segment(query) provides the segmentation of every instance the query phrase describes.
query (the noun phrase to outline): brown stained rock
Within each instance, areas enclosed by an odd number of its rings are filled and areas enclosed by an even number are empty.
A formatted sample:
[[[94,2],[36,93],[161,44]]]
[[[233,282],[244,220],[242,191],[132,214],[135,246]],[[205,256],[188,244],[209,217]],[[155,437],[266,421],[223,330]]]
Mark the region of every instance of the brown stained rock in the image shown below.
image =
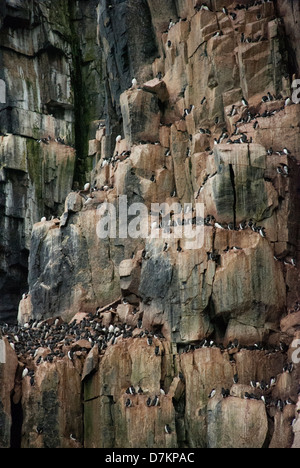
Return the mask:
[[[84,312],[79,312],[71,318],[73,319],[69,322],[71,323],[75,323],[78,324],[83,320],[88,318],[88,314]]]
[[[165,147],[166,148],[170,148],[170,128],[164,125],[161,125],[159,129],[159,139],[161,146]]]
[[[0,389],[0,418],[1,422],[0,441],[0,448],[10,448],[10,434],[12,422],[11,407],[11,397],[13,394],[15,383],[15,378],[18,365],[17,357],[6,338],[2,338],[0,333],[0,380],[1,384]]]
[[[191,21],[191,30],[196,32],[189,36],[188,43],[188,56],[191,57],[195,52],[199,46],[201,44],[211,36],[214,33],[218,30],[217,20],[215,14],[211,12],[203,10],[195,14]]]
[[[93,139],[95,140],[89,140],[89,143],[88,156],[92,156],[96,154],[101,152],[101,145],[99,140],[97,139]]]
[[[28,296],[21,300],[19,304],[18,317],[18,322],[23,325],[29,321],[31,319],[32,315],[32,307],[31,298],[29,294]]]
[[[51,230],[46,234],[47,226],[37,225],[33,234],[32,243],[32,262],[31,279],[34,283],[32,290],[31,299],[33,306],[33,315],[41,318],[41,312],[44,317],[54,315],[59,308],[63,317],[68,321],[79,311],[94,312],[97,306],[104,306],[120,298],[120,289],[117,269],[113,263],[108,261],[109,242],[98,237],[97,228],[100,219],[97,209],[79,212],[78,222],[67,226],[64,232],[66,237],[62,240],[60,229]],[[47,299],[49,294],[58,299],[59,305],[50,304]],[[127,242],[125,250],[128,249],[127,258],[131,256],[133,249]],[[42,271],[48,277],[46,285],[42,279]],[[45,301],[48,305],[42,308],[40,307],[41,301]],[[37,251],[40,260],[37,265],[35,256]],[[58,293],[59,283],[65,292]],[[48,255],[44,254],[46,248]],[[111,246],[113,250],[117,247]],[[98,273],[101,267],[101,274]],[[90,267],[86,268],[89,263]]]
[[[279,0],[278,7],[280,15],[283,19],[288,40],[290,44],[295,44],[295,62],[297,65],[298,73],[300,69],[300,59],[299,38],[300,40],[299,29],[295,26],[299,13],[299,5],[295,4],[291,4],[286,0]]]
[[[208,146],[209,148],[209,139],[207,135],[203,135],[199,133],[194,136],[193,143],[193,153],[201,153],[205,151]]]
[[[239,378],[239,384],[249,386],[251,381],[255,381],[260,382],[264,380],[265,382],[269,383],[272,377],[276,377],[281,374],[284,363],[284,356],[280,353],[270,353],[263,351],[252,351],[243,349],[233,355],[236,362],[236,372]],[[254,391],[248,388],[248,393],[252,393]]]
[[[291,448],[294,441],[294,437],[292,423],[294,419],[295,415],[295,405],[289,405],[284,408],[283,412],[277,411],[274,418],[274,433],[272,439],[270,443],[269,448]]]
[[[300,312],[293,312],[295,313],[291,313],[282,319],[281,322],[280,327],[282,332],[292,337],[299,328],[300,324]]]
[[[189,446],[194,447],[205,447],[207,444],[207,415],[206,408],[209,400],[208,396],[213,388],[216,388],[220,396],[222,385],[226,388],[230,388],[232,384],[233,375],[233,370],[230,364],[228,356],[222,355],[219,349],[215,348],[207,349],[198,349],[193,353],[185,353],[180,355],[180,365],[185,379],[186,391],[186,398],[185,421]]]
[[[73,192],[69,194],[65,202],[65,212],[77,212],[81,211],[84,202],[84,198],[79,194],[75,192]]]
[[[167,101],[169,97],[168,92],[166,88],[166,83],[165,85],[164,81],[157,79],[159,78],[154,78],[154,79],[147,82],[143,84],[143,90],[151,93],[157,95],[157,96],[161,102],[163,102]]]
[[[193,191],[191,186],[190,179],[190,165],[189,161],[186,156],[189,141],[188,138],[188,134],[177,130],[175,126],[171,126],[171,148],[173,156],[174,168],[174,174],[177,194],[180,200],[184,203],[188,203],[192,198]]]
[[[88,340],[84,339],[79,339],[81,340],[76,341],[72,347],[72,351],[77,352],[75,351],[79,351],[83,348],[88,349],[86,350],[91,350],[92,347],[90,342]]]
[[[266,166],[266,151],[263,147],[256,145],[238,144],[240,145],[216,145],[214,150],[215,154],[215,162],[218,172],[208,179],[199,196],[199,202],[204,202],[207,209],[207,213],[213,214],[218,221],[230,223],[236,219],[237,224],[243,221],[252,219],[259,220],[269,217],[278,208],[278,194],[272,185],[264,180],[264,170]]]
[[[152,21],[157,34],[160,39],[162,33],[168,29],[170,21],[169,17],[176,18],[177,16],[177,11],[176,6],[172,0],[167,0],[163,3],[159,0],[154,0],[148,4],[151,12]]]
[[[150,241],[145,248],[149,251],[150,258],[142,267],[140,288],[139,292],[143,302],[143,310],[144,314],[143,321],[145,327],[163,326],[162,333],[169,339],[178,342],[198,341],[212,332],[212,328],[207,311],[212,288],[215,266],[214,262],[207,262],[207,252],[212,251],[212,232],[210,228],[204,228],[204,249],[187,250],[182,242],[183,251],[178,255],[176,238],[169,242],[169,251],[162,254],[164,243],[162,239]],[[179,269],[175,271],[174,264],[179,264]],[[197,295],[201,284],[201,296]],[[174,296],[179,298],[174,300]],[[147,300],[152,297],[152,301]]]
[[[131,294],[138,296],[140,280],[141,270],[141,265],[139,261],[129,259],[131,260],[125,260],[121,263],[119,268],[120,280],[120,285],[122,292],[125,296],[129,296]]]
[[[149,211],[152,205],[150,204],[155,202],[160,203],[166,202],[174,190],[173,168],[171,164],[166,165],[165,148],[159,145],[143,144],[145,145],[138,145],[133,147],[131,157],[123,163],[119,164],[115,173],[115,186],[118,193],[126,195],[128,200],[129,205],[138,192]],[[155,181],[151,180],[154,175]]]
[[[258,341],[262,341],[269,333],[266,323],[271,322],[275,327],[279,320],[281,312],[285,304],[286,294],[282,273],[273,258],[273,253],[267,242],[258,235],[254,234],[256,238],[256,245],[237,252],[231,251],[222,257],[222,266],[217,269],[214,279],[212,299],[216,316],[226,314],[230,310],[230,318],[225,339],[229,341],[238,338],[243,344],[249,344]],[[270,283],[269,278],[275,279]],[[235,274],[238,269],[239,275]]]
[[[92,373],[96,372],[98,370],[99,358],[99,354],[97,346],[94,346],[90,351],[85,360],[83,369],[82,374],[82,378],[81,376],[82,381]]]
[[[186,18],[191,19],[192,15],[193,17],[195,13],[195,8],[194,8],[197,3],[192,0],[178,0],[176,3],[178,15],[182,18]]]
[[[119,422],[116,428],[116,448],[177,448],[177,438],[175,428],[175,413],[171,398],[167,396],[160,397],[160,406],[148,408],[146,404],[147,396],[132,397],[133,407],[129,408],[124,407],[128,396],[124,396],[118,401],[115,408],[115,417]],[[166,434],[165,429],[167,423],[172,429],[172,434]]]
[[[140,319],[140,315],[141,314],[137,313],[135,305],[127,304],[120,304],[117,309],[117,314],[118,320],[125,324],[125,323],[130,326],[134,328],[136,328],[138,324],[138,320]],[[132,295],[126,298],[134,300],[133,297],[137,297]]]
[[[115,345],[109,347],[100,362],[98,371],[89,377],[85,379],[85,419],[90,422],[86,426],[85,440],[86,446],[108,447],[114,443],[116,447],[149,447],[153,446],[162,447],[176,445],[175,414],[172,399],[175,390],[169,395],[168,390],[174,376],[173,362],[168,343],[153,338],[153,345],[149,346],[146,339],[137,338],[132,340],[121,340]],[[138,385],[143,389],[143,395],[132,396],[125,393],[132,384],[137,391]],[[158,407],[147,407],[146,403],[149,396],[153,400],[156,394],[161,402]],[[99,418],[103,419],[104,423],[97,434],[91,432],[91,427],[97,427]],[[165,427],[168,423],[173,429],[173,435],[165,434]],[[133,408],[126,408],[125,404],[128,398],[132,399]],[[155,346],[159,346],[160,352],[158,357],[155,353]],[[164,386],[166,395],[161,394],[162,385]]]
[[[175,377],[172,382],[171,386],[168,393],[170,397],[174,398],[177,401],[179,401],[184,394],[185,388],[184,382],[179,377]]]
[[[222,400],[215,398],[208,404],[208,448],[263,448],[266,438],[268,430],[268,420],[263,401],[247,400],[232,397]]]
[[[84,448],[110,448],[114,446],[115,442],[115,432],[113,415],[115,406],[112,397],[106,396],[101,396],[84,402]]]

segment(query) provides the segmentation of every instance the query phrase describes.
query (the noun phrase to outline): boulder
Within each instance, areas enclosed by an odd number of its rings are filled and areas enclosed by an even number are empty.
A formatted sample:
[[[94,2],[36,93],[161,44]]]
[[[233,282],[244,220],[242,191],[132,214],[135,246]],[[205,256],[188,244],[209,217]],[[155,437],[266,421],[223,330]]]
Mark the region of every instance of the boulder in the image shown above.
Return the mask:
[[[143,90],[151,93],[157,95],[157,96],[161,102],[163,102],[167,101],[169,97],[165,82],[156,78],[154,79],[149,81],[143,84]]]
[[[138,89],[136,90],[130,90],[123,93],[120,98],[121,107],[123,119],[123,127],[126,140],[130,146],[137,144],[141,141],[149,141],[154,143],[159,140],[159,133],[160,113],[158,103],[158,98],[153,94]]]

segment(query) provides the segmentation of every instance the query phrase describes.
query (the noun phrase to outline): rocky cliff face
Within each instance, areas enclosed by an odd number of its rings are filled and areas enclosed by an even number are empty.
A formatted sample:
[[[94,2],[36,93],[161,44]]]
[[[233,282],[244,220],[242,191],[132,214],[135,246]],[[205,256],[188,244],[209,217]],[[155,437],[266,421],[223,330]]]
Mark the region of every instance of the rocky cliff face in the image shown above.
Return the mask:
[[[0,150],[1,236],[1,319],[13,319],[20,298],[18,325],[3,325],[0,350],[0,446],[45,447],[299,447],[298,395],[300,374],[297,349],[299,334],[299,217],[300,107],[292,98],[294,79],[298,77],[300,62],[298,30],[299,9],[293,1],[264,1],[235,3],[230,0],[202,2],[191,0],[99,2],[1,2],[1,78],[6,84],[6,102],[0,106],[1,138]],[[176,213],[171,213],[171,228],[161,218],[155,239],[125,237],[117,220],[116,236],[101,240],[99,232],[105,201],[122,214],[122,196],[127,196],[128,204],[141,203],[149,209],[152,203],[191,203],[190,220],[196,217],[196,204],[202,204],[203,247],[190,250],[188,239],[163,239],[162,232],[176,227]],[[154,223],[145,213],[142,225]]]

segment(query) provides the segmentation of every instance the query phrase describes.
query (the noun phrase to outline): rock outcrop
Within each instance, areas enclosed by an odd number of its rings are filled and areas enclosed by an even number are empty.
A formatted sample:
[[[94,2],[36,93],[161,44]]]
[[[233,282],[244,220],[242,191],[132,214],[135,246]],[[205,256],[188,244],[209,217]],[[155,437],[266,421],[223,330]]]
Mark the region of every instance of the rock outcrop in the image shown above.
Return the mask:
[[[65,448],[283,448],[299,446],[299,309],[299,243],[300,107],[292,91],[300,66],[298,32],[299,10],[283,0],[260,2],[209,1],[205,5],[195,0],[78,2],[74,8],[59,1],[28,6],[7,0],[2,13],[0,42],[8,102],[0,107],[1,140],[0,147],[1,238],[1,306],[2,319],[14,312],[19,299],[18,324],[1,326],[0,353],[0,415],[0,447]],[[189,225],[200,234],[195,245],[188,236]],[[177,238],[172,235],[180,230],[184,233]],[[181,218],[181,206],[185,211],[184,223]]]

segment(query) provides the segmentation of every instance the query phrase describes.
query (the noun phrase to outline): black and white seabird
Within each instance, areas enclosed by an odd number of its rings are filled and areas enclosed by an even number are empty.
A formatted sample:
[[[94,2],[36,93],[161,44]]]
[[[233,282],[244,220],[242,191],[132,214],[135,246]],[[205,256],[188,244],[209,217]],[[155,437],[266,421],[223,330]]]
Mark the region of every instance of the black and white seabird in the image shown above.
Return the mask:
[[[147,406],[150,407],[151,407],[151,405],[152,401],[150,397],[149,397],[146,402]]]
[[[200,10],[202,10],[211,11],[205,2],[203,5],[202,3]]]
[[[283,412],[284,406],[284,404],[282,400],[280,399],[278,399],[277,404],[277,408],[282,412]]]
[[[165,425],[165,430],[166,434],[171,434],[172,432],[172,431],[169,425],[167,425],[169,424]]]
[[[37,434],[41,435],[42,434],[44,429],[43,428],[42,426],[38,425],[36,428],[36,430]]]
[[[210,393],[208,397],[209,398],[211,399],[214,398],[215,394],[216,396],[216,389],[213,389]]]
[[[182,252],[182,247],[181,249],[180,243],[178,243],[177,252],[180,253]]]
[[[235,116],[237,114],[237,110],[235,105],[233,105],[231,110],[228,116],[231,117]]]

